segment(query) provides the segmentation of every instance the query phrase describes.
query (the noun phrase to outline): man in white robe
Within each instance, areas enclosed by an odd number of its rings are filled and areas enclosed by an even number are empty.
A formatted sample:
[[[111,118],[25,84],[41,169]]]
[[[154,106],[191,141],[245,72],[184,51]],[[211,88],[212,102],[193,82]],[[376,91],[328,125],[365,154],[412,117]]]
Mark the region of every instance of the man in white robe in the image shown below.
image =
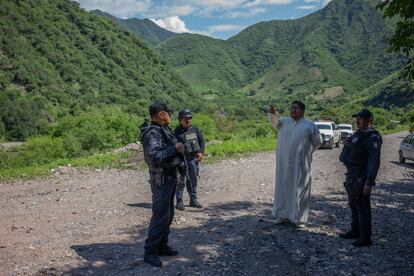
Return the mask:
[[[291,117],[281,117],[272,106],[269,110],[269,119],[274,129],[278,131],[278,137],[276,155],[276,175],[274,205],[272,212],[278,223],[290,222],[300,226],[307,222],[309,212],[309,208],[311,185],[311,170],[312,154],[321,145],[321,136],[319,130],[312,121],[304,118],[305,106],[301,101],[296,101],[291,104],[290,111]]]

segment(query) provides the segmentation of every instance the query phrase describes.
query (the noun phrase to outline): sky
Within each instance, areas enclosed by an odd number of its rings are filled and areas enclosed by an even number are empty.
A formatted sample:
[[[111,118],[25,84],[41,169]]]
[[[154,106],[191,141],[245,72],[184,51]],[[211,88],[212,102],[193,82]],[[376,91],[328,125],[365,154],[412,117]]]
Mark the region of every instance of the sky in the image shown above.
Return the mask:
[[[120,18],[149,18],[160,26],[168,30],[179,33],[187,32],[200,34],[222,39],[226,39],[238,33],[247,27],[259,22],[280,19],[296,19],[314,12],[322,8],[332,0],[204,0],[206,1],[198,0],[74,0],[80,3],[80,7],[90,10],[98,9],[111,14]]]

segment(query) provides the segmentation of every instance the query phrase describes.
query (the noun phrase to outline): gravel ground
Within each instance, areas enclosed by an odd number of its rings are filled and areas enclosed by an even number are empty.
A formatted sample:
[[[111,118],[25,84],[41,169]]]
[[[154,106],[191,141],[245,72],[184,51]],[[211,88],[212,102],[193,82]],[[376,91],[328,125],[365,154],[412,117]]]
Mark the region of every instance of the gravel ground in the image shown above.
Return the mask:
[[[314,154],[311,211],[308,227],[297,229],[288,225],[274,225],[270,215],[272,206],[275,172],[274,152],[261,153],[240,159],[202,166],[199,193],[205,207],[202,211],[187,207],[185,211],[177,213],[172,227],[171,244],[181,252],[179,257],[163,258],[164,264],[163,268],[154,268],[142,262],[143,246],[151,210],[151,200],[147,171],[126,170],[79,171],[70,167],[57,169],[52,177],[41,179],[1,183],[0,206],[0,275],[156,275],[307,275],[413,275],[414,199],[414,163],[400,164],[396,162],[398,146],[405,132],[384,137],[382,165],[377,184],[372,194],[374,246],[357,249],[352,247],[349,241],[339,239],[337,234],[348,229],[350,216],[343,187],[344,169],[338,160],[340,149],[318,151]]]

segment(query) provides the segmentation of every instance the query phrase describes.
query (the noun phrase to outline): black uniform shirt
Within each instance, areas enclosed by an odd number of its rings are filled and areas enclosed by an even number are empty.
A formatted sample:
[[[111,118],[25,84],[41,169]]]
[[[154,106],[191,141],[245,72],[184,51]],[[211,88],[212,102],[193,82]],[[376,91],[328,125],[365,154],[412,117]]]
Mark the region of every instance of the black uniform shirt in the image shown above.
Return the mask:
[[[369,186],[374,186],[376,177],[380,166],[382,139],[378,132],[375,129],[369,128],[365,130],[359,130],[349,137],[345,146],[341,154],[340,159],[346,166],[351,175],[357,176],[366,179],[366,184]]]
[[[175,145],[177,141],[174,136],[170,127],[164,125],[160,125],[155,122],[151,122],[151,125],[148,130],[145,134],[144,139],[144,146],[145,156],[150,166],[157,167],[167,167],[178,154]],[[166,140],[167,137],[170,141]]]

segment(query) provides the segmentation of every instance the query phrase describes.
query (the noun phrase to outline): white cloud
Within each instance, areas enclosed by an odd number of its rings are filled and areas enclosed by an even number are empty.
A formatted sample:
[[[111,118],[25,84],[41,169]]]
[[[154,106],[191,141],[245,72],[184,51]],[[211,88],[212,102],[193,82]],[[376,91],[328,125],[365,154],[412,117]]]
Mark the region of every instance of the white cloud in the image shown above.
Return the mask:
[[[152,4],[151,6],[146,12],[142,13],[142,16],[149,17],[154,17],[161,18],[175,16],[184,16],[192,14],[197,11],[197,7],[193,5],[190,3],[184,3],[190,1],[177,1],[173,3],[166,2],[161,4]]]
[[[255,1],[250,1],[246,2],[244,6],[247,7],[253,7],[267,5],[284,5],[292,3],[295,0],[253,0]]]
[[[232,24],[212,25],[207,27],[206,30],[189,30],[186,26],[185,22],[177,16],[172,16],[164,18],[156,19],[150,19],[159,26],[170,31],[177,33],[192,33],[204,35],[209,36],[214,36],[214,34],[225,32],[234,31],[240,31],[247,26],[241,25]]]
[[[323,7],[327,5],[331,0],[304,0],[305,3],[310,3],[321,4]]]
[[[325,6],[330,2],[332,1],[330,0],[322,0],[322,5]]]
[[[262,13],[266,13],[266,9],[257,7],[246,11],[230,11],[225,15],[231,18],[252,17],[253,17]]]
[[[175,16],[184,16],[192,14],[206,17],[210,17],[214,16],[235,18],[244,17],[252,17],[265,12],[265,6],[274,5],[282,5],[289,4],[298,0],[202,0],[149,0],[75,0],[84,8],[88,10],[97,9],[107,12],[121,18],[136,17],[165,18]],[[303,0],[307,2],[321,1],[326,2],[330,0]]]
[[[152,21],[161,27],[170,31],[177,33],[186,33],[190,32],[187,28],[184,21],[182,20],[177,16],[170,16],[172,17],[168,17],[159,19],[151,19]]]
[[[300,6],[296,7],[296,9],[309,10],[314,10],[318,8],[318,6],[316,5],[303,5],[305,6]]]

